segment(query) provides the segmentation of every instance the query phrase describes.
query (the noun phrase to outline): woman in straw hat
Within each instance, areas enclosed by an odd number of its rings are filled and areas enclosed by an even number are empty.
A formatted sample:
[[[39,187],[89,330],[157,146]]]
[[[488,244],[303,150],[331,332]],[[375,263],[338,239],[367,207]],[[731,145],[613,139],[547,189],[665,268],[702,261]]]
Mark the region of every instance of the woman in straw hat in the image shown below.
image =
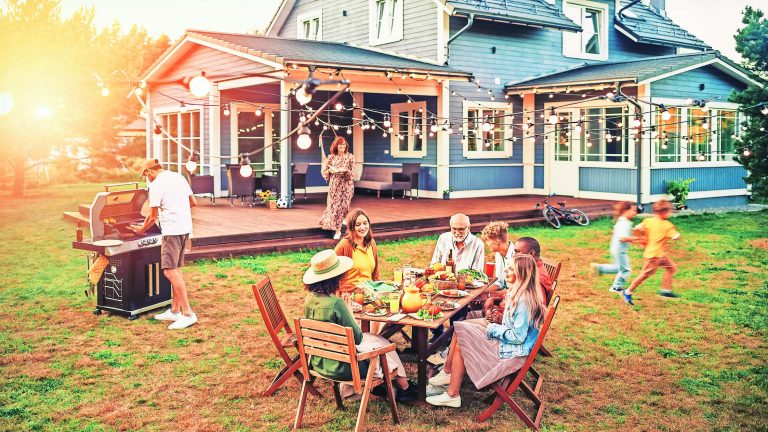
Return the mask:
[[[336,296],[342,277],[352,266],[352,259],[337,255],[335,251],[330,249],[319,252],[312,257],[309,268],[302,278],[308,293],[304,305],[304,318],[333,323],[352,328],[358,352],[366,352],[390,344],[386,338],[361,331],[352,314],[351,297],[346,293],[343,299]],[[397,389],[396,398],[401,401],[413,400],[415,393],[415,385],[411,385],[407,379],[402,363],[395,351],[386,354],[388,363],[396,375],[394,382]],[[347,363],[313,356],[310,360],[311,368],[326,377],[342,380],[351,380],[351,366]],[[342,396],[349,396],[353,392],[351,386],[342,386]],[[367,372],[368,362],[360,363],[360,374],[364,377]],[[380,365],[376,377],[383,377]],[[385,393],[374,391],[377,396]]]

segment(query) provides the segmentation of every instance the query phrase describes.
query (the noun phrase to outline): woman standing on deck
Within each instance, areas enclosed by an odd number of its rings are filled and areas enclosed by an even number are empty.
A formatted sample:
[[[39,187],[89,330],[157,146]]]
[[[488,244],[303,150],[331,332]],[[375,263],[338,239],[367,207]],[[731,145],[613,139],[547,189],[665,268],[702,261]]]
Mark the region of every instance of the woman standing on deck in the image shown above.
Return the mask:
[[[327,206],[321,218],[320,223],[322,229],[335,231],[333,239],[340,240],[342,222],[349,209],[354,192],[353,176],[354,172],[354,156],[350,153],[347,141],[342,137],[336,137],[331,145],[330,152],[325,167],[321,172],[322,176],[329,182],[329,187],[327,201]]]

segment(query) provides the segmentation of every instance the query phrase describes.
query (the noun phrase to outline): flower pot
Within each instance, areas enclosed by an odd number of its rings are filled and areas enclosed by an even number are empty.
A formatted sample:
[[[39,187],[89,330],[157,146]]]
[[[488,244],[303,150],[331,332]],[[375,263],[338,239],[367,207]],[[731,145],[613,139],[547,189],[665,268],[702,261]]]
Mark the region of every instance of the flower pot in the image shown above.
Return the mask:
[[[450,198],[450,192],[443,192],[443,199],[445,200],[449,200]]]
[[[272,209],[277,209],[277,201],[275,200],[267,200],[266,203],[267,208]]]

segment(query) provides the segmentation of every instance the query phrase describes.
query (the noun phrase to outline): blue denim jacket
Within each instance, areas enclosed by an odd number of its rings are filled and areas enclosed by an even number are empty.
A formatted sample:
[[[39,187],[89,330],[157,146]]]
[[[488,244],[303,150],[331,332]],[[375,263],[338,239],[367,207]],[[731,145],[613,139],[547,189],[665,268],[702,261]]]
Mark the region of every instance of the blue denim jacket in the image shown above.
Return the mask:
[[[499,348],[499,358],[509,358],[521,356],[527,356],[531,351],[538,337],[539,332],[530,321],[527,306],[522,298],[511,313],[507,308],[502,319],[502,324],[489,323],[487,329],[487,337],[490,339],[496,339],[500,341]]]

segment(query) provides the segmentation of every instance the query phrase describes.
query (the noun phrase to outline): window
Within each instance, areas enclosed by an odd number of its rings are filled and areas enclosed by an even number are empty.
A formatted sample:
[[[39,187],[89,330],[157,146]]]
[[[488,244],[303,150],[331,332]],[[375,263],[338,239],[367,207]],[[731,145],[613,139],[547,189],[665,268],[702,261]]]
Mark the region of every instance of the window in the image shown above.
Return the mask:
[[[628,117],[624,113],[624,107],[611,107],[609,108],[588,108],[582,110],[583,124],[581,132],[581,160],[595,162],[628,162],[629,151],[628,146]]]
[[[608,47],[607,40],[608,36],[607,19],[608,12],[606,5],[585,1],[566,1],[563,5],[565,15],[574,22],[582,27],[582,31],[577,33],[569,32],[563,32],[563,56],[597,60],[606,60],[608,56]]]
[[[651,131],[651,137],[655,144],[655,162],[680,162],[682,153],[681,150],[681,117],[679,108],[668,108],[669,120],[664,120],[661,113],[656,113],[655,131]]]
[[[692,162],[701,162],[711,160],[711,124],[710,112],[702,109],[694,108],[688,108],[688,129],[687,136],[683,138],[683,145],[687,147],[687,161]]]
[[[717,160],[722,161],[733,161],[733,157],[735,153],[735,142],[738,135],[739,127],[738,113],[734,110],[717,110],[716,115],[717,127],[715,136],[716,138],[716,152]]]
[[[250,157],[251,162],[256,164],[265,163],[269,164],[279,159],[279,138],[274,131],[279,131],[280,116],[274,116],[275,105],[255,105],[240,103],[233,103],[230,121],[230,129],[233,154],[248,153],[255,151],[260,151],[255,155]]]
[[[572,161],[573,149],[574,135],[578,135],[582,126],[581,122],[574,125],[574,134],[570,130],[570,126],[572,122],[572,114],[569,112],[558,113],[558,122],[554,127],[554,131],[553,136],[555,140],[554,160],[559,161]]]
[[[182,112],[158,114],[157,116],[163,128],[173,139],[163,134],[160,136],[161,148],[162,153],[160,159],[166,169],[181,172],[181,166],[186,163],[190,153],[190,149],[197,151],[201,151],[200,116],[200,111],[189,111],[187,112]]]
[[[509,158],[512,154],[512,129],[511,125],[513,120],[511,108],[508,104],[487,102],[480,105],[470,102],[464,102],[464,117],[467,121],[463,126],[466,133],[464,141],[464,156],[468,158]]]
[[[391,153],[393,157],[422,157],[426,155],[427,124],[426,115],[426,102],[412,102],[410,103],[404,103],[392,104],[392,122],[393,132],[391,135]]]
[[[320,10],[301,15],[297,19],[297,39],[322,40],[322,10]]]
[[[370,4],[369,23],[370,23],[369,44],[373,46],[383,44],[399,41],[403,38],[403,21],[404,17],[403,8],[403,0],[369,0]]]

